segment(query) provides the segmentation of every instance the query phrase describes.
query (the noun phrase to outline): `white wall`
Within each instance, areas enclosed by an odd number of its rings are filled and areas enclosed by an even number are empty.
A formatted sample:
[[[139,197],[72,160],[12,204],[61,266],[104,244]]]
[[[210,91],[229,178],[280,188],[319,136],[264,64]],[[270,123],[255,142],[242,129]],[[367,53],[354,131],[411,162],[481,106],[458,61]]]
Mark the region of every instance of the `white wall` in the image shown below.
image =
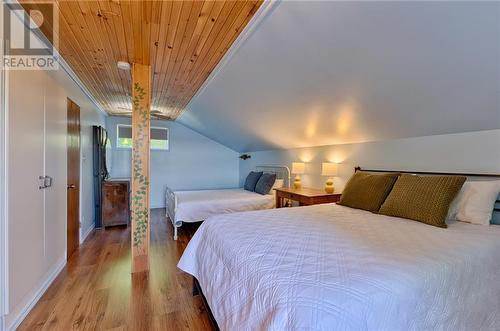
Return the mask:
[[[209,84],[198,92],[177,121],[239,152],[356,143],[496,129],[500,129],[500,71],[500,1],[279,1],[235,52],[231,46],[230,59],[224,58],[225,65],[216,69]]]
[[[8,191],[9,207],[8,211],[9,245],[9,313],[6,317],[7,327],[17,325],[27,310],[66,262],[66,167],[66,117],[68,96],[81,106],[81,154],[87,158],[81,160],[80,201],[82,233],[86,232],[93,227],[92,176],[92,139],[90,126],[95,123],[104,124],[104,118],[65,73],[61,72],[27,71],[13,71],[8,74],[9,86],[9,129]],[[54,186],[41,192],[38,188],[37,176],[46,174],[54,178]]]
[[[66,263],[66,167],[66,126],[67,98],[73,99],[81,108],[81,152],[84,157],[81,161],[80,200],[82,229],[84,233],[93,226],[92,177],[92,132],[90,128],[92,124],[105,125],[105,117],[64,69],[54,71],[6,71],[7,105],[5,109],[9,123],[1,129],[7,131],[7,198],[8,251],[1,250],[2,254],[6,253],[8,259],[7,270],[2,270],[3,275],[8,275],[7,288],[1,288],[2,295],[7,294],[8,300],[7,314],[1,318],[8,330],[16,328]],[[38,176],[46,174],[54,178],[53,186],[45,190],[38,190]]]
[[[53,83],[52,79],[42,71],[15,71],[9,73],[8,122],[8,199],[9,313],[7,317],[7,325],[14,324],[50,274],[65,262],[66,240],[66,154],[65,133],[66,103],[60,87]],[[38,176],[49,175],[54,179],[53,186],[43,190],[39,189]]]
[[[205,189],[238,187],[238,153],[195,132],[175,122],[153,120],[151,126],[169,127],[169,151],[151,151],[151,208],[165,207],[165,190],[167,186],[175,190]],[[113,146],[110,176],[114,178],[129,178],[131,167],[131,149],[116,149],[116,124],[130,124],[130,118],[122,117],[107,117],[106,127]]]
[[[5,291],[8,287],[7,283],[8,279],[7,275],[8,267],[7,253],[8,235],[7,221],[6,204],[7,189],[6,184],[6,156],[5,154],[7,149],[6,138],[7,134],[6,125],[6,115],[4,110],[6,106],[5,72],[4,70],[0,70],[0,156],[0,331],[5,329],[5,316],[8,306],[8,291]],[[4,44],[3,40],[0,44],[0,63],[3,63],[4,59]],[[0,36],[3,36],[3,24],[0,24]],[[0,17],[3,17],[3,6],[0,6]]]
[[[291,162],[306,162],[306,172],[302,177],[302,183],[304,187],[315,187],[322,188],[326,179],[321,176],[321,162],[334,162],[339,163],[339,176],[334,178],[335,188],[340,192],[343,188],[347,180],[353,172],[353,168],[358,165],[365,168],[399,170],[456,172],[487,173],[500,173],[500,130],[490,130],[473,132],[412,138],[365,143],[326,146],[294,149],[251,152],[251,159],[244,161],[240,161],[240,185],[242,185],[249,171],[259,164],[279,164],[291,166]]]
[[[94,212],[93,189],[93,165],[92,126],[95,125],[105,126],[106,116],[102,111],[98,110],[94,103],[90,100],[62,69],[57,72],[48,72],[59,86],[63,86],[67,97],[74,101],[80,108],[81,138],[80,152],[81,156],[80,161],[80,239],[82,242],[85,238],[94,227]]]
[[[93,189],[93,165],[92,126],[95,125],[105,126],[107,116],[101,111],[96,106],[82,91],[79,87],[63,69],[56,72],[47,72],[55,82],[55,83],[64,88],[65,95],[77,104],[80,108],[81,139],[80,152],[81,155],[80,162],[80,238],[82,242],[94,226],[94,212]]]

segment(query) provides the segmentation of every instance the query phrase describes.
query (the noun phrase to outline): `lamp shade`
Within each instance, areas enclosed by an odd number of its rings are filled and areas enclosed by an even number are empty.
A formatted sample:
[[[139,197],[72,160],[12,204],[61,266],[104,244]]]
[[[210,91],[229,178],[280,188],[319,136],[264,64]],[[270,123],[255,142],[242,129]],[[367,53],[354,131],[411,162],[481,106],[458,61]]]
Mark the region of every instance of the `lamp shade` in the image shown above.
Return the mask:
[[[322,176],[336,176],[337,174],[337,164],[335,163],[322,163]]]
[[[294,174],[304,174],[305,170],[305,163],[297,162],[293,162],[292,165],[292,171],[290,171]]]

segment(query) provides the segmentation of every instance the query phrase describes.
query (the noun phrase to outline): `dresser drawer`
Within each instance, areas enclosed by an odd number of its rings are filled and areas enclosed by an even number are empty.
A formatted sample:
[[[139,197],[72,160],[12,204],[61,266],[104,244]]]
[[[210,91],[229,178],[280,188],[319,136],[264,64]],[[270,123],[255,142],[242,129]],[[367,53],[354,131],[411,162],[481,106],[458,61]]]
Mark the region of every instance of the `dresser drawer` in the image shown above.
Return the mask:
[[[129,224],[130,216],[130,196],[129,183],[125,181],[121,182],[115,181],[109,181],[107,182],[103,182],[102,187],[102,218],[103,226],[105,227],[117,225],[125,225]]]

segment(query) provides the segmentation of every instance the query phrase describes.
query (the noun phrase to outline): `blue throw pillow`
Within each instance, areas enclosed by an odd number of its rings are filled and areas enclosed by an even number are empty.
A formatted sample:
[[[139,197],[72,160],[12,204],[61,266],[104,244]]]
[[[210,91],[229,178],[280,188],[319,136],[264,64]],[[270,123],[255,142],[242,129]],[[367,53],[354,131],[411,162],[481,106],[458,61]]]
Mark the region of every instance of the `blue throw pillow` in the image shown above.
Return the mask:
[[[262,176],[263,172],[257,172],[251,171],[247,177],[245,181],[244,188],[246,190],[254,192],[255,190],[256,185],[261,176]]]
[[[255,192],[264,195],[268,194],[273,186],[275,182],[276,178],[276,174],[274,174],[264,173],[260,178],[257,183],[255,188]]]

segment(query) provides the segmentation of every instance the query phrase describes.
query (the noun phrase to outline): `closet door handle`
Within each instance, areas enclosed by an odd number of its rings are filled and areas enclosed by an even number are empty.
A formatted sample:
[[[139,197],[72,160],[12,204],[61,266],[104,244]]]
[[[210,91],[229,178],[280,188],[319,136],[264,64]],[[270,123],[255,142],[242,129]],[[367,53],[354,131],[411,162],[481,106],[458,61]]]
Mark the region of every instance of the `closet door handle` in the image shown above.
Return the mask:
[[[39,189],[44,189],[52,186],[53,178],[50,176],[39,176]]]
[[[66,187],[69,189],[75,189],[76,188],[75,184],[70,184]]]
[[[46,176],[40,176],[38,177],[39,181],[39,187],[40,191],[41,189],[45,189],[47,187],[46,184]]]
[[[50,176],[45,176],[44,183],[45,187],[47,188],[52,186],[53,178]]]

